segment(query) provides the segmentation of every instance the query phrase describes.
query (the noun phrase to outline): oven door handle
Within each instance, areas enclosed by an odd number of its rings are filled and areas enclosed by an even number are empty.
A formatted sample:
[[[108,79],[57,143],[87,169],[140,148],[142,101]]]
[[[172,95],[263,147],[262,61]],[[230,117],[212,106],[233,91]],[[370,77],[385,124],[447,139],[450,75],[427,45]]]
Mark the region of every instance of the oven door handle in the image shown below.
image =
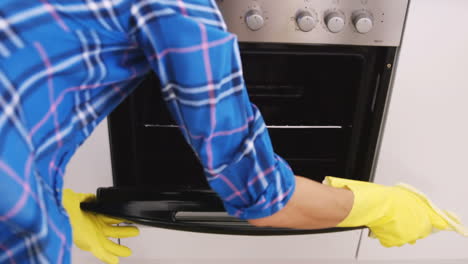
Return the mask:
[[[209,206],[200,202],[186,201],[169,201],[138,201],[116,202],[87,202],[80,204],[83,210],[89,211],[127,220],[131,223],[161,228],[194,232],[219,234],[238,235],[261,236],[315,234],[359,229],[363,227],[349,228],[309,229],[296,229],[261,227],[256,227],[251,225],[246,221],[235,218],[227,215],[224,209],[213,207],[213,203]]]

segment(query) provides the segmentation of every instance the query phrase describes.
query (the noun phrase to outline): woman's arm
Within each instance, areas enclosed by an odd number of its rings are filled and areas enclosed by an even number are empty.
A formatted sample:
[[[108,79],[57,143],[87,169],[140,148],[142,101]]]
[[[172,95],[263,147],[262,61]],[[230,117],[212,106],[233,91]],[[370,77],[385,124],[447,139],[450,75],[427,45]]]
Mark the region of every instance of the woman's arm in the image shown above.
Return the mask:
[[[248,221],[255,226],[266,226],[281,227],[303,229],[313,229],[334,227],[344,220],[351,210],[353,203],[353,193],[347,189],[336,188],[324,185],[300,176],[296,176],[296,189],[292,197],[283,209],[268,217]]]

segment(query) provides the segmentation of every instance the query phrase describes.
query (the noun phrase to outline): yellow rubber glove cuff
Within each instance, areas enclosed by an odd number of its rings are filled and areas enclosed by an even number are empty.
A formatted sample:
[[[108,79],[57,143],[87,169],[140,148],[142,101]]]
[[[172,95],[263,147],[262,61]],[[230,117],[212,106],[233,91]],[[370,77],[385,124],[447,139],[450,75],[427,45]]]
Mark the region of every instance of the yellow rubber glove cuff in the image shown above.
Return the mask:
[[[69,216],[73,230],[73,240],[76,246],[82,250],[89,251],[95,256],[102,261],[109,264],[118,264],[119,260],[118,257],[126,257],[131,255],[131,250],[124,246],[115,243],[108,239],[109,237],[118,238],[132,237],[139,235],[139,230],[135,227],[123,226],[113,226],[123,222],[122,220],[83,211],[80,208],[80,203],[86,201],[91,201],[95,199],[94,194],[86,194],[76,193],[69,189],[64,189],[62,201],[65,208]]]
[[[459,219],[453,214],[439,209],[424,195],[409,185],[401,184],[396,186],[390,187],[372,183],[351,180],[332,177],[326,177],[323,184],[338,188],[346,188],[352,191],[354,195],[354,205],[349,215],[337,226],[343,227],[368,226],[371,230],[373,237],[378,238],[382,245],[387,247],[400,246],[409,243],[414,244],[416,240],[421,239],[429,235],[436,230],[453,230],[465,236],[468,236],[466,228],[462,226]]]

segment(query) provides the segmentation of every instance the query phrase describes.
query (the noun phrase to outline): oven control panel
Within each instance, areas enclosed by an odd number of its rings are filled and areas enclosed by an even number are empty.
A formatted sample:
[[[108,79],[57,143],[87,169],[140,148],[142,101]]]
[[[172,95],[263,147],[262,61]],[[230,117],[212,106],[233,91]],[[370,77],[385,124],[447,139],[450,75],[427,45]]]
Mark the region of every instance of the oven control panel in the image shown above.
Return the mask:
[[[409,0],[279,0],[216,0],[222,13],[229,30],[238,35],[239,41],[254,42],[324,44],[358,45],[373,46],[400,46]]]

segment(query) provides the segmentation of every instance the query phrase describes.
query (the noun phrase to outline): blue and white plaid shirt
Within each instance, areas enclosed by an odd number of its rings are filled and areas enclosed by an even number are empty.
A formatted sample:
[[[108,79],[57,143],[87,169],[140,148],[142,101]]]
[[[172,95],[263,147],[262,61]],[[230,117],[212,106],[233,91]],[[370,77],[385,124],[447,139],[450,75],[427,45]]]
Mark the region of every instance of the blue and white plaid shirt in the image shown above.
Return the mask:
[[[66,213],[61,205],[61,191],[65,166],[76,150],[90,134],[98,123],[108,115],[138,84],[150,70],[155,71],[160,78],[163,95],[172,114],[203,164],[210,185],[222,198],[229,213],[244,219],[253,219],[271,215],[283,207],[294,191],[294,179],[292,171],[282,159],[274,154],[262,116],[250,102],[244,84],[236,36],[227,32],[220,13],[213,0],[0,0],[0,263],[70,263],[71,228]]]

